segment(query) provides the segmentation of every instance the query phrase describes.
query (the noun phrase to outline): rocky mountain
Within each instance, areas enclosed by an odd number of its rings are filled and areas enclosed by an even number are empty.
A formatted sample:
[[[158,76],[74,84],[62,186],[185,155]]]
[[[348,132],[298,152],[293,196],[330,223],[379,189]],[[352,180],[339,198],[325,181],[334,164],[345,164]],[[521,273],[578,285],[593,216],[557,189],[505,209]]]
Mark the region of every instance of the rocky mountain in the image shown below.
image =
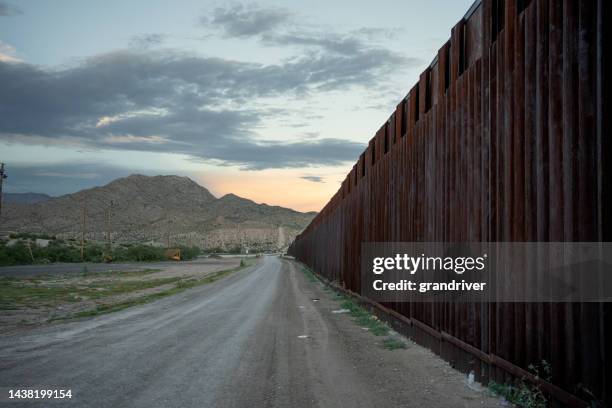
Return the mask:
[[[30,204],[50,200],[51,196],[45,194],[37,193],[4,193],[2,197],[5,204],[12,203]]]
[[[261,204],[230,194],[217,199],[205,188],[186,177],[132,175],[114,181],[104,186],[89,189],[35,203],[5,202],[0,223],[0,230],[4,231],[52,234],[65,239],[79,239],[83,230],[87,240],[104,241],[108,230],[114,242],[145,242],[163,245],[194,245],[206,249],[217,249],[230,250],[238,248],[255,250],[268,249],[283,249],[314,218],[315,212],[303,213],[286,208]]]

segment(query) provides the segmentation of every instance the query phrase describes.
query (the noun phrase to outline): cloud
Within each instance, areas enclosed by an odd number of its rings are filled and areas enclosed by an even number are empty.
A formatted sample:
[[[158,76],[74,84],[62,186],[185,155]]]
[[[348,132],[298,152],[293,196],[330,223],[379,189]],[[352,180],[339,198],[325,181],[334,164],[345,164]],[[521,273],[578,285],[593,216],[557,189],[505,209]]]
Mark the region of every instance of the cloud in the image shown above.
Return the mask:
[[[225,36],[238,38],[251,37],[259,38],[263,44],[270,46],[289,46],[345,55],[358,55],[365,54],[378,55],[385,54],[382,64],[388,62],[393,63],[404,58],[373,42],[375,40],[381,38],[386,40],[393,37],[400,29],[395,29],[372,27],[362,27],[347,33],[339,33],[328,27],[315,28],[302,24],[295,15],[285,9],[273,8],[265,8],[254,3],[247,5],[240,4],[215,9],[212,19],[203,16],[201,20],[203,25],[214,27],[223,31]],[[405,62],[409,64],[421,64],[420,60],[408,58]]]
[[[396,38],[398,34],[406,30],[401,27],[386,28],[374,27],[362,27],[352,31],[352,35],[362,36],[370,40],[375,40],[380,39],[387,40]]]
[[[244,4],[238,4],[231,7],[220,7],[215,9],[211,17],[203,16],[200,20],[203,26],[210,25],[222,29],[227,37],[248,37],[257,35],[272,31],[278,27],[289,21],[292,15],[289,11],[279,8],[263,8],[256,4],[242,5]]]
[[[161,45],[165,41],[166,37],[164,34],[156,33],[150,33],[148,34],[144,34],[135,36],[130,39],[129,44],[130,47],[138,49],[147,49]]]
[[[338,164],[355,159],[363,148],[361,144],[338,139],[316,139],[283,143],[259,139],[253,130],[269,115],[277,116],[283,113],[258,108],[257,99],[292,94],[301,95],[333,89],[373,84],[384,70],[374,56],[349,59],[345,56],[324,56],[310,59],[304,58],[278,65],[265,65],[232,61],[215,58],[202,58],[175,52],[124,50],[92,57],[73,67],[50,70],[25,63],[11,64],[0,62],[0,82],[4,87],[0,97],[0,140],[12,142],[188,154],[195,159],[235,165],[249,169],[281,168]]]
[[[319,165],[332,166],[355,160],[363,150],[365,146],[361,143],[335,138],[326,138],[309,141],[300,141],[288,143],[268,142],[254,142],[241,144],[237,141],[229,144],[221,144],[211,149],[212,154],[224,158],[225,163],[238,165],[245,169],[260,170],[271,168],[309,167]]]
[[[295,15],[284,9],[262,7],[256,4],[245,5],[239,4],[233,6],[223,7],[215,9],[212,20],[204,16],[206,24],[221,30],[225,37],[246,38],[255,38],[264,46],[292,49],[297,52],[296,56],[282,67],[291,74],[292,69],[308,68],[302,73],[321,83],[317,87],[326,90],[342,88],[348,84],[360,84],[367,86],[386,76],[413,67],[421,66],[423,62],[420,58],[408,57],[391,50],[375,41],[380,38],[386,40],[394,35],[395,30],[387,28],[363,27],[345,33],[339,32],[330,27],[306,25]],[[369,75],[375,72],[378,78]],[[339,75],[328,75],[332,72]]]
[[[269,45],[292,46],[315,47],[330,52],[347,55],[355,54],[366,49],[366,46],[360,38],[349,36],[344,36],[333,33],[305,33],[293,32],[291,33],[268,35],[263,37],[264,43]]]
[[[0,82],[5,87],[0,95],[0,141],[90,148],[132,150],[186,154],[195,160],[250,169],[282,168],[336,165],[356,160],[364,145],[338,138],[307,138],[290,142],[272,141],[256,132],[268,121],[286,118],[291,107],[278,108],[278,98],[297,98],[301,100],[330,91],[375,90],[377,97],[393,73],[420,64],[420,60],[406,57],[372,42],[372,38],[385,35],[386,30],[373,28],[341,33],[329,29],[308,27],[298,24],[294,15],[285,9],[265,8],[252,4],[215,9],[211,16],[202,20],[228,37],[256,37],[266,46],[289,47],[298,51],[295,55],[278,63],[263,64],[200,56],[166,49],[154,48],[166,38],[161,34],[145,34],[131,38],[130,48],[93,56],[74,65],[47,69],[26,63],[12,64],[0,60]],[[296,134],[287,134],[284,140],[295,139]],[[264,103],[268,97],[274,105]]]
[[[12,63],[21,62],[21,60],[20,59],[16,57],[16,52],[15,48],[8,44],[0,40],[0,62],[5,62]]]
[[[362,63],[366,61],[376,64],[390,72],[406,68],[419,66],[422,62],[420,58],[406,57],[384,47],[374,44],[359,36],[320,31],[322,32],[298,32],[266,34],[262,38],[263,43],[272,46],[282,46],[302,48],[306,50],[306,55],[317,56],[321,58],[340,59],[344,57],[346,62],[356,61]]]
[[[50,171],[42,171],[37,173],[33,173],[34,176],[43,177],[59,178],[76,179],[95,179],[100,178],[100,174],[96,173],[83,173],[82,171],[67,173],[58,172]]]
[[[23,14],[22,10],[19,7],[12,4],[6,2],[0,1],[0,17],[5,17],[18,15]]]
[[[80,162],[67,163],[22,165],[12,164],[9,168],[9,177],[5,181],[6,192],[18,193],[31,192],[43,193],[53,196],[71,193],[86,188],[98,185],[103,185],[117,178],[126,176],[133,173],[142,173],[142,170],[138,170],[109,165],[102,163]]]
[[[299,178],[312,182],[317,183],[324,183],[324,180],[322,176],[310,175],[304,175]]]

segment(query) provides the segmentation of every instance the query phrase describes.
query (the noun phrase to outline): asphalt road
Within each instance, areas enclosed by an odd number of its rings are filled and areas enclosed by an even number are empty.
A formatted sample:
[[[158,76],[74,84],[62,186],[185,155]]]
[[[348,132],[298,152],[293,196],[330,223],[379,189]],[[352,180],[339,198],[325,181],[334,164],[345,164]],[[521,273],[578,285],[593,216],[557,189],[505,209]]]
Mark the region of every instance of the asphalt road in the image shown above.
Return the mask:
[[[412,343],[407,350],[386,350],[380,346],[381,339],[356,325],[348,315],[337,313],[338,303],[320,284],[308,281],[292,262],[273,257],[265,257],[256,265],[209,285],[201,286],[155,302],[86,320],[51,325],[23,333],[0,337],[0,404],[9,407],[29,406],[106,407],[290,407],[466,407],[498,406],[498,401],[468,388],[464,377],[428,351]],[[73,398],[60,401],[18,402],[7,400],[8,389],[71,389]]]

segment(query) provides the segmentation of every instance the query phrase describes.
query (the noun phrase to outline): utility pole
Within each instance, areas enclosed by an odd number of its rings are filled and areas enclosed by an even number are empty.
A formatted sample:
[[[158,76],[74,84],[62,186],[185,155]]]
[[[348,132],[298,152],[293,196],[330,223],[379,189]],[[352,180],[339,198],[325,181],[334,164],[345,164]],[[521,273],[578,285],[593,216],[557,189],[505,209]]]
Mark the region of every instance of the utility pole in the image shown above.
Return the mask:
[[[168,230],[166,231],[167,239],[167,247],[169,250],[170,246],[170,230],[172,225],[172,221],[170,220],[168,220]]]
[[[86,209],[85,204],[83,201],[82,207],[82,211],[81,230],[81,261],[84,262],[84,249],[85,233],[86,213]]]
[[[111,230],[111,221],[113,205],[113,201],[111,199],[110,204],[110,205],[107,211],[107,221],[106,219],[107,224],[106,228],[107,234],[107,243],[106,256],[104,257],[105,262],[112,262],[113,259],[112,254]]]
[[[2,188],[4,179],[8,178],[7,177],[7,175],[5,173],[5,165],[4,163],[0,163],[0,216],[2,212]]]
[[[110,257],[111,247],[111,221],[113,205],[114,205],[113,201],[111,200],[110,202],[110,206],[108,210],[107,217],[107,240],[108,254]]]
[[[32,262],[33,265],[35,263],[35,259],[33,255],[33,252],[31,246],[30,240],[29,239],[25,242],[27,242],[27,245]]]

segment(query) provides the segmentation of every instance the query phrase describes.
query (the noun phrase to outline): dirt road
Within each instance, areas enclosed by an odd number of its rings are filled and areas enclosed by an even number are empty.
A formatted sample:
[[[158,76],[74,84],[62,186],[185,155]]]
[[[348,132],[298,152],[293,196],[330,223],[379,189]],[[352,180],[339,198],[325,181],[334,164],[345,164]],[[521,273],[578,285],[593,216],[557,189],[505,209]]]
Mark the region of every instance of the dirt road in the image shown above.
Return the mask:
[[[48,326],[23,334],[0,337],[0,402],[6,406],[143,407],[466,407],[499,406],[499,401],[467,388],[464,377],[428,351],[412,343],[406,349],[388,350],[381,346],[381,339],[360,327],[346,314],[336,313],[339,303],[320,284],[311,282],[292,262],[273,257],[265,257],[256,265],[209,285],[200,286],[155,302],[86,320]],[[73,390],[70,400],[34,402],[6,402],[10,388],[59,388]]]

